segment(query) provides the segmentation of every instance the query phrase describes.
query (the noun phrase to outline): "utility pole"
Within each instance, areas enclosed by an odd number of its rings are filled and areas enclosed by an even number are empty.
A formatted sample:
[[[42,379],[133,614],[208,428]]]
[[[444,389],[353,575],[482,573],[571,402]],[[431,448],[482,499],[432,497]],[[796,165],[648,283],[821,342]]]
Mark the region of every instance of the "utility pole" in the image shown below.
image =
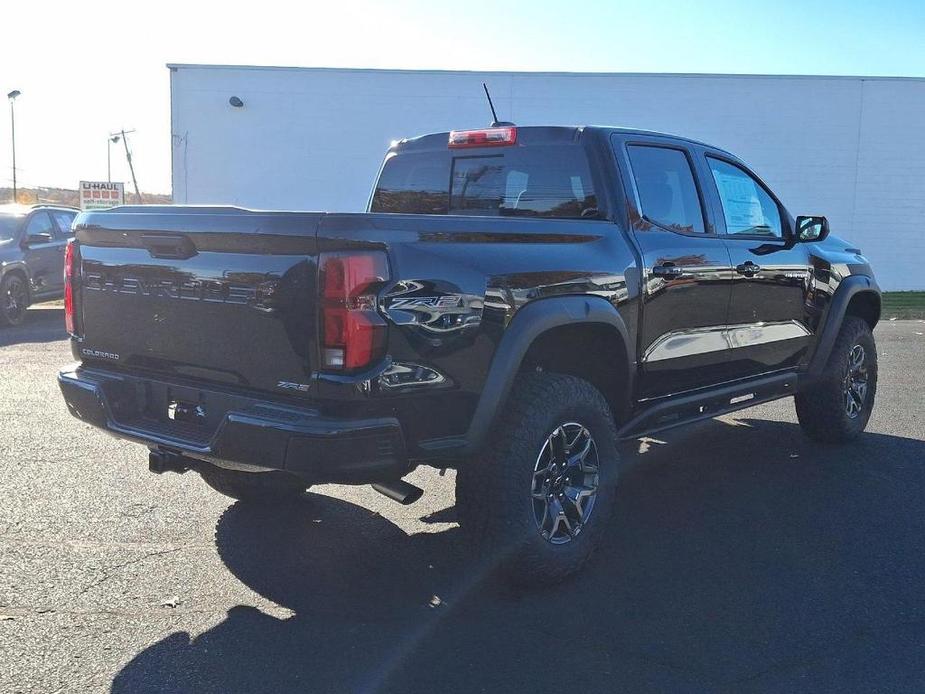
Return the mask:
[[[123,128],[120,132],[122,141],[124,146],[127,160],[130,170],[135,191],[139,204],[143,204],[143,202],[138,186],[133,166],[131,154],[128,147],[126,135],[126,132]],[[134,132],[133,130],[128,132]]]
[[[116,143],[121,139],[121,135],[110,135],[107,140],[107,181],[111,183],[111,144]]]
[[[15,120],[14,101],[22,93],[18,90],[13,90],[7,95],[10,102],[11,116],[12,155],[12,166],[13,198],[14,203],[18,203],[16,171],[15,127]]]

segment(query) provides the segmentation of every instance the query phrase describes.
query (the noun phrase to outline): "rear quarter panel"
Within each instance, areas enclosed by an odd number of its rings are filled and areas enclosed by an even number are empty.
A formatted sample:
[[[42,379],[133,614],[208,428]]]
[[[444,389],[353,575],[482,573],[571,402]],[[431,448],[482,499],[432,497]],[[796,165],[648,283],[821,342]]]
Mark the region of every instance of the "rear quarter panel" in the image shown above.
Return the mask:
[[[496,348],[518,310],[530,302],[568,294],[600,295],[618,309],[633,337],[637,312],[627,306],[639,295],[635,262],[619,227],[611,222],[483,217],[370,214],[336,214],[323,217],[318,236],[319,251],[349,247],[378,247],[388,250],[393,280],[379,298],[390,324],[389,348],[396,385],[389,385],[390,373],[380,378],[375,408],[399,415],[410,441],[464,434],[477,404]],[[580,358],[582,346],[576,344],[576,358]]]

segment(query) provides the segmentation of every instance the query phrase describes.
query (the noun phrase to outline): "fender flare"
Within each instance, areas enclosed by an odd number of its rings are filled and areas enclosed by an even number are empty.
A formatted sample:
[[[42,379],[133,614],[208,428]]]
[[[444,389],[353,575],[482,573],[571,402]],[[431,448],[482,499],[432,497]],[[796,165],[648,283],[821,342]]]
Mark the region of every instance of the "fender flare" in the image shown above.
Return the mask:
[[[850,302],[853,297],[861,293],[873,293],[880,299],[880,291],[879,287],[874,279],[865,275],[853,275],[843,279],[837,288],[830,301],[822,322],[822,329],[818,336],[815,349],[807,370],[810,377],[817,377],[822,373],[840,330]]]
[[[636,363],[634,343],[631,339],[625,323],[615,307],[603,297],[575,295],[535,300],[520,308],[509,323],[495,352],[476,408],[467,431],[460,454],[470,454],[476,452],[484,442],[499,410],[507,400],[523,359],[534,342],[539,336],[551,329],[567,325],[588,324],[603,324],[615,328],[623,342],[627,357],[625,366],[628,389],[627,398],[631,392]]]

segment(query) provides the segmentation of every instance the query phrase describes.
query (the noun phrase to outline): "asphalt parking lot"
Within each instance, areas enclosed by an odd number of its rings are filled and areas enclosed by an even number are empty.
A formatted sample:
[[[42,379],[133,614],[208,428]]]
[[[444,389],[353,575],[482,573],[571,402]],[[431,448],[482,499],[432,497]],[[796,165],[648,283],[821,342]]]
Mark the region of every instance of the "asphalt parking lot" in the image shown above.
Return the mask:
[[[789,401],[765,405],[641,443],[623,478],[611,538],[582,576],[555,589],[518,594],[481,578],[458,549],[452,476],[421,469],[413,477],[428,493],[411,507],[400,507],[367,488],[323,487],[294,505],[265,509],[248,508],[210,491],[195,475],[149,475],[144,449],[94,431],[67,415],[54,379],[57,368],[70,360],[60,308],[37,308],[23,327],[0,331],[0,690],[15,692],[99,691],[156,692],[310,691],[315,692],[902,692],[925,688],[925,321],[884,322],[877,330],[881,364],[878,403],[866,435],[853,447],[822,447],[802,438]]]

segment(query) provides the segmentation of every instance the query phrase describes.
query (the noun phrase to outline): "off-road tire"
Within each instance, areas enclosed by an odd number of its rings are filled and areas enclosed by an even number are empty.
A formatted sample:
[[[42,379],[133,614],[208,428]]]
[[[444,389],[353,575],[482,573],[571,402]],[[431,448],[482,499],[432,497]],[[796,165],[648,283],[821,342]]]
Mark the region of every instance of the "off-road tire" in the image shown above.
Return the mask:
[[[293,500],[301,496],[308,486],[299,478],[283,471],[249,472],[232,470],[204,464],[195,468],[207,485],[224,495],[237,500],[266,503],[277,501]]]
[[[496,568],[510,582],[520,585],[538,585],[555,583],[578,571],[588,559],[606,531],[614,503],[619,464],[616,427],[609,407],[603,395],[587,381],[572,376],[549,373],[533,373],[518,376],[503,415],[479,456],[462,462],[457,473],[456,496],[460,525],[476,558],[487,563],[486,571],[491,574]],[[551,433],[570,421],[582,425],[592,437],[598,463],[597,493],[585,524],[578,534],[560,544],[554,544],[543,536],[535,510],[534,489],[536,470]]]
[[[877,359],[876,346],[870,327],[863,319],[848,315],[844,320],[821,377],[806,391],[795,395],[796,414],[803,431],[809,438],[826,443],[842,443],[854,439],[865,429],[874,405],[877,385]],[[863,350],[866,387],[858,412],[853,417],[848,414],[846,384],[851,375],[851,360],[853,352],[858,346]]]
[[[28,285],[25,279],[19,273],[11,272],[0,283],[0,326],[15,326],[23,323],[26,316],[26,310],[30,301]],[[18,294],[17,308],[11,308],[8,303],[11,292]]]

